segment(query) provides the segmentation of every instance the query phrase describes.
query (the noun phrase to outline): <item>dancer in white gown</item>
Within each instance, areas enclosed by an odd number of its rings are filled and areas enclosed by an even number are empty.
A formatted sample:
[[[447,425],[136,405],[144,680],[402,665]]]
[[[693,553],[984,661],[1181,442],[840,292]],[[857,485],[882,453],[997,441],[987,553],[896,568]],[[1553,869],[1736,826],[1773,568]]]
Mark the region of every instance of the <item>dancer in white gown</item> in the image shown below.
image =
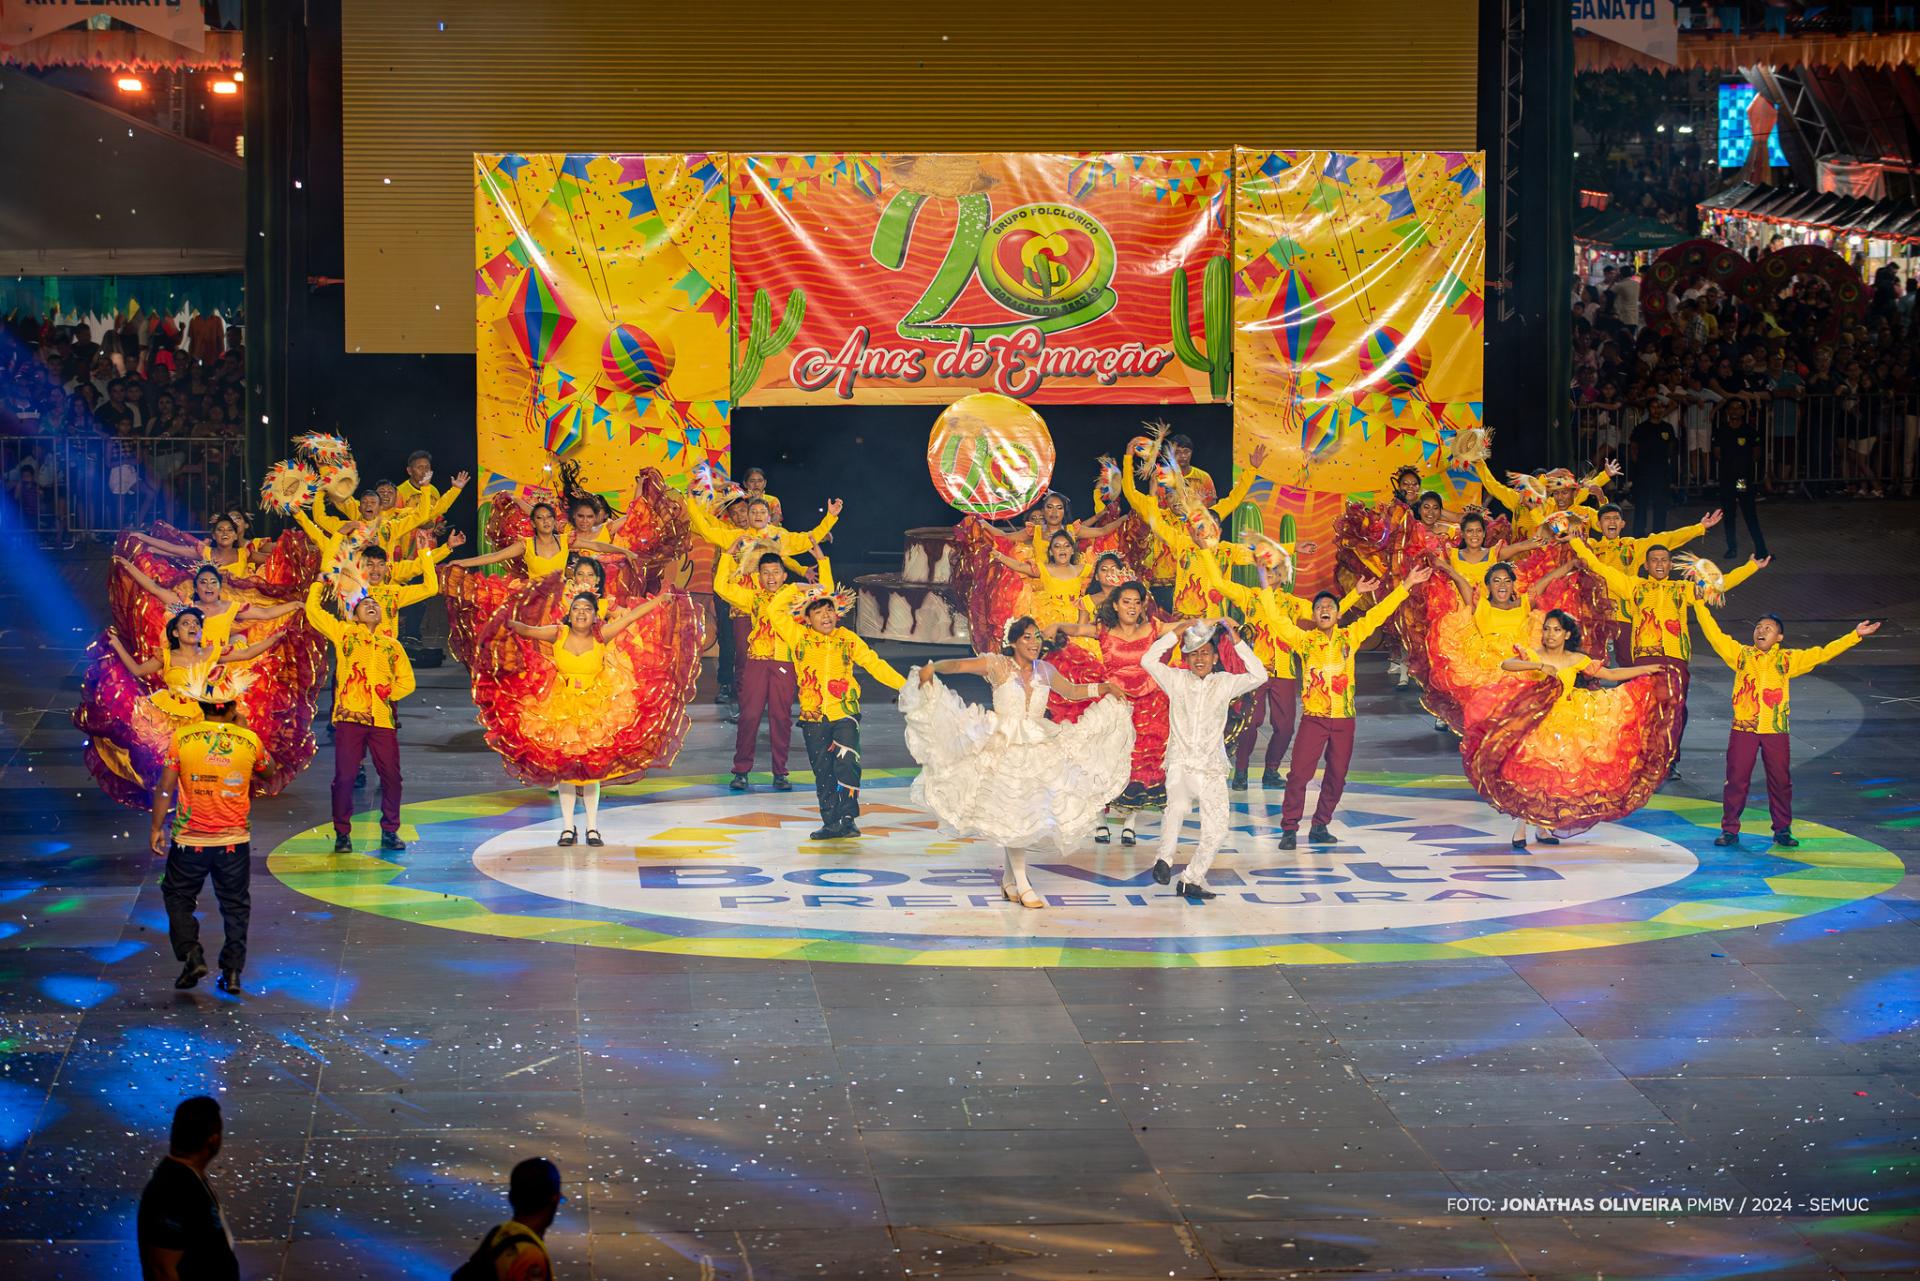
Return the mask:
[[[1107,803],[1127,785],[1134,730],[1127,701],[1111,684],[1082,685],[1067,681],[1041,657],[1043,634],[1032,618],[1021,617],[1009,624],[1004,654],[926,664],[899,694],[909,752],[923,766],[910,794],[954,833],[999,844],[1005,852],[1002,894],[1030,909],[1046,906],[1028,882],[1026,851],[1039,847],[1066,854],[1087,840]],[[968,704],[935,678],[942,674],[973,674],[985,677],[994,690],[991,712]],[[1074,724],[1059,724],[1045,719],[1049,691],[1073,700],[1101,700]]]
[[[1162,636],[1142,657],[1142,669],[1168,694],[1170,732],[1165,754],[1167,798],[1158,855],[1151,872],[1157,883],[1168,885],[1188,807],[1197,807],[1199,830],[1196,847],[1173,891],[1196,903],[1218,896],[1206,883],[1206,875],[1227,833],[1229,809],[1228,778],[1232,766],[1224,746],[1225,723],[1232,701],[1264,685],[1269,673],[1229,622],[1204,619]],[[1243,669],[1238,675],[1221,670],[1217,646],[1229,644],[1235,649]],[[1187,667],[1174,668],[1165,661],[1178,638]]]

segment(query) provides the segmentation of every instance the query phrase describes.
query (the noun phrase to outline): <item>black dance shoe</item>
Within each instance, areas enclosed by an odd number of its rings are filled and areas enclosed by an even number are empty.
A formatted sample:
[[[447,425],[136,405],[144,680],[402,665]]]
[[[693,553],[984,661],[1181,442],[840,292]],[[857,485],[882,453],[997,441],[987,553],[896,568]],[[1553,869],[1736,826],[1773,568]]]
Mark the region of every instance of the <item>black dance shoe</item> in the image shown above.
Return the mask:
[[[1175,888],[1177,893],[1190,902],[1199,903],[1218,897],[1216,892],[1198,883],[1189,881],[1180,881]]]
[[[1738,833],[1724,832],[1715,839],[1713,845],[1720,847],[1739,847],[1740,841]]]
[[[568,827],[561,832],[556,843],[559,847],[570,847],[576,844],[578,838],[576,828]]]
[[[1244,771],[1234,771],[1231,777],[1230,786],[1232,790],[1246,790],[1249,785],[1248,774]]]
[[[383,831],[380,843],[381,851],[403,851],[408,848],[406,843],[396,833]]]
[[[814,841],[823,841],[837,839],[841,831],[834,825],[828,824],[810,833],[807,839]]]
[[[1297,849],[1297,836],[1294,830],[1283,830],[1278,840],[1278,849],[1285,851],[1291,851]]]
[[[1797,848],[1802,843],[1792,835],[1791,830],[1775,831],[1773,838],[1773,843],[1778,846],[1789,848]]]
[[[589,828],[585,835],[585,842],[590,847],[603,847],[605,843],[599,829]]]
[[[362,767],[356,771],[353,786],[357,789],[365,787],[367,784],[366,770]]]
[[[346,833],[338,833],[335,838],[333,852],[337,854],[344,854],[353,852],[353,847],[350,835]]]
[[[1314,845],[1337,843],[1336,839],[1324,825],[1316,824],[1310,828],[1308,839],[1309,844]]]
[[[728,785],[730,791],[737,792],[745,792],[749,790],[748,776],[744,773],[734,773]]]
[[[1280,790],[1284,788],[1284,780],[1281,775],[1274,771],[1270,770],[1263,772],[1261,783],[1262,789]]]
[[[216,983],[217,988],[221,991],[231,994],[242,994],[244,990],[242,983],[240,970],[234,969],[223,969]]]
[[[1151,870],[1151,875],[1155,882],[1161,885],[1168,885],[1172,878],[1172,871],[1170,865],[1163,859],[1156,859]]]
[[[790,792],[794,789],[786,774],[777,774],[773,776],[772,787],[775,792]]]
[[[1558,846],[1562,840],[1550,832],[1544,835],[1536,834],[1536,843],[1545,846]]]
[[[197,954],[185,962],[182,970],[175,981],[174,987],[179,990],[192,989],[210,971],[203,956]]]
[[[839,836],[843,838],[853,838],[861,836],[861,832],[851,820],[841,822],[838,831]]]

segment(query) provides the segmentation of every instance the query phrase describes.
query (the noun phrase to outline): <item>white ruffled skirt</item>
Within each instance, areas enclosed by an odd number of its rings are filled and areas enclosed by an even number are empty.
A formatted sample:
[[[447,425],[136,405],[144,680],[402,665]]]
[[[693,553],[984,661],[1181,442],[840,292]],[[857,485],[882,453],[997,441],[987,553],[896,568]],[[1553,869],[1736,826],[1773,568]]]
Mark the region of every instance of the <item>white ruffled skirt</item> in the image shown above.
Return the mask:
[[[1014,848],[1042,848],[1065,854],[1083,845],[1101,819],[1103,809],[1128,782],[1134,732],[1128,703],[1110,695],[1099,700],[1076,723],[1064,724],[1026,718],[1003,718],[966,702],[939,680],[925,687],[911,677],[897,696],[904,715],[907,748],[923,768],[911,788],[911,799],[934,814],[948,833]]]

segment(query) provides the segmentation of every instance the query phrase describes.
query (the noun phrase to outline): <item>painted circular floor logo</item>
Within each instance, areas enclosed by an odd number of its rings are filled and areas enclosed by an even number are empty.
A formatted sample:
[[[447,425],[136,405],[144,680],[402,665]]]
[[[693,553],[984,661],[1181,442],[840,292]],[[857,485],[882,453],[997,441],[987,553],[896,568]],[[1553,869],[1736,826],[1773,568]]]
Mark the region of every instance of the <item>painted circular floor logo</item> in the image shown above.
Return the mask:
[[[279,846],[268,866],[293,889],[337,905],[444,928],[549,941],[688,954],[823,961],[992,966],[1226,966],[1432,959],[1558,951],[1643,941],[1802,916],[1892,887],[1903,873],[1896,855],[1834,829],[1802,824],[1800,850],[1715,848],[1719,805],[1685,798],[1658,798],[1644,811],[1556,846],[1511,850],[1508,828],[1454,776],[1354,775],[1334,826],[1337,845],[1277,851],[1277,798],[1253,791],[1237,801],[1229,844],[1209,878],[1221,897],[1199,907],[1151,881],[1152,835],[1135,847],[1089,845],[1069,857],[1035,856],[1029,875],[1049,909],[1034,912],[1006,902],[999,890],[1000,850],[985,843],[949,838],[909,798],[910,772],[875,771],[867,777],[859,842],[810,842],[818,817],[810,788],[731,794],[720,776],[665,776],[609,791],[599,818],[606,846],[559,848],[553,803],[542,791],[503,791],[407,806],[412,848],[397,858],[331,854],[331,828],[315,828]]]

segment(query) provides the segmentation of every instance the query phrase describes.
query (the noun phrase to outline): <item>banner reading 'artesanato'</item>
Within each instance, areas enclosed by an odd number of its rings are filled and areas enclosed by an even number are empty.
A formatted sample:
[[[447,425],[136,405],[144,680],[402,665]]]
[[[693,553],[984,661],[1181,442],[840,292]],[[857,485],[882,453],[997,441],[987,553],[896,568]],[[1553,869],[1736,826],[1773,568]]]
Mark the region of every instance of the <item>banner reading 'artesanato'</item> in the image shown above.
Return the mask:
[[[1032,402],[1184,403],[1227,399],[1230,383],[1232,309],[1227,238],[1231,182],[1229,153],[1143,155],[935,154],[737,155],[731,158],[732,252],[737,294],[735,400],[751,404],[858,403],[945,403],[974,390],[992,391]]]

